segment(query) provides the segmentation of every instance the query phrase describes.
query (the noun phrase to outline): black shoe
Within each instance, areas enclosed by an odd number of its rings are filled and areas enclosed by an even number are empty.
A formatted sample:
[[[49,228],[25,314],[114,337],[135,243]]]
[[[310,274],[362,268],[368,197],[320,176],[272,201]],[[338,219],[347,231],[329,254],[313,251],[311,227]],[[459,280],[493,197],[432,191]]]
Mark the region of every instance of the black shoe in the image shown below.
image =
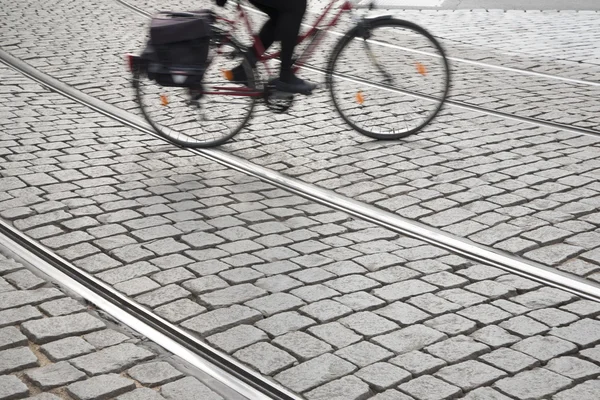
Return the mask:
[[[228,71],[224,71],[223,73],[226,79],[234,83],[241,84],[245,86],[249,86],[248,83],[248,79],[245,71],[243,65],[238,65],[238,66]]]
[[[306,95],[310,95],[314,89],[318,86],[317,84],[306,80],[301,79],[293,75],[289,82],[284,82],[279,78],[270,81],[270,84],[274,86],[275,90],[282,92],[293,93],[297,93]]]

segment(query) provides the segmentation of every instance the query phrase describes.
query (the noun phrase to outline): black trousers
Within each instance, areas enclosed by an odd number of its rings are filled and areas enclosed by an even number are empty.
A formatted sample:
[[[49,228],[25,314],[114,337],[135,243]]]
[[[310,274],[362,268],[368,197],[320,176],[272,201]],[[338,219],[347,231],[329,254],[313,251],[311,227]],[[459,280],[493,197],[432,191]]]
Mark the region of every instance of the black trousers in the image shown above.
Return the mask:
[[[281,63],[280,78],[285,82],[290,80],[292,76],[291,70],[293,53],[297,40],[302,20],[306,10],[307,4],[307,0],[250,0],[251,3],[269,16],[269,19],[262,28],[258,36],[266,50],[274,41],[279,40],[282,48],[280,59]]]

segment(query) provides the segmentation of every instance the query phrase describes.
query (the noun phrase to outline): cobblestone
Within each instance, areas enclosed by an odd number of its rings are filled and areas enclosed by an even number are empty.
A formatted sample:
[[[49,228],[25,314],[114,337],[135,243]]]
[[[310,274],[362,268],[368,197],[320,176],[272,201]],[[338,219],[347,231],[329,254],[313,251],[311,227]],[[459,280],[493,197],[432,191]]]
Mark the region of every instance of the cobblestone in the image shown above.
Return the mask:
[[[12,375],[0,375],[0,399],[17,399],[27,397],[29,390],[27,386],[20,380],[16,376]]]
[[[571,353],[577,350],[577,346],[570,342],[551,336],[533,336],[535,337],[528,338],[511,346],[511,348],[522,352],[540,360],[540,361],[545,362],[549,361],[549,360],[562,355]]]
[[[75,335],[79,335],[105,328],[106,324],[100,320],[86,313],[79,313],[66,316],[54,317],[31,321],[26,322],[22,324],[23,332],[30,338],[37,343],[42,344],[69,336]]]
[[[265,375],[273,375],[297,363],[296,359],[287,353],[270,344],[263,342],[259,342],[239,350],[233,354],[234,356],[243,362],[253,367]]]
[[[365,398],[370,393],[368,385],[356,377],[351,376],[347,376],[319,387],[305,394],[308,400],[360,400]]]
[[[513,374],[517,373],[535,366],[539,366],[539,361],[534,358],[522,353],[506,348],[500,348],[488,354],[482,355],[480,359],[496,367]]]
[[[223,331],[240,324],[254,323],[262,318],[261,313],[248,307],[235,305],[228,308],[224,308],[210,311],[190,319],[182,323],[183,327],[203,336],[209,335]]]
[[[358,335],[351,330],[336,322],[315,326],[308,329],[309,332],[328,343],[332,345],[335,349],[340,349],[357,342],[361,340],[362,336]]]
[[[0,350],[3,350],[14,347],[26,346],[28,343],[27,339],[17,328],[12,326],[10,326],[0,329]]]
[[[24,369],[38,366],[38,360],[34,353],[27,347],[20,347],[22,348],[17,348],[0,351],[0,374],[5,374]]]
[[[66,360],[71,358],[89,353],[96,349],[86,341],[79,337],[68,337],[63,339],[48,343],[44,345],[40,346],[40,350],[51,360],[55,362]]]
[[[463,335],[459,335],[427,347],[425,350],[431,354],[444,360],[450,363],[454,363],[478,356],[489,351],[489,347],[481,343],[476,342],[471,338]]]
[[[518,374],[513,377],[503,379],[495,383],[495,386],[503,392],[520,399],[535,399],[550,395],[559,391],[571,385],[572,380],[542,368],[538,368],[530,371],[525,371]]]
[[[471,360],[454,365],[442,368],[435,375],[435,376],[459,387],[465,391],[469,391],[488,384],[508,375],[502,371],[482,363]]]
[[[43,390],[47,390],[66,385],[87,378],[86,374],[73,367],[66,361],[63,361],[58,363],[49,365],[41,368],[26,372],[26,375],[32,382]]]
[[[448,337],[444,334],[431,328],[417,324],[385,335],[378,336],[372,339],[372,341],[398,354],[406,353],[414,350],[418,350],[424,347],[444,339]]]
[[[114,372],[119,372],[133,365],[138,362],[147,360],[153,358],[154,354],[144,349],[133,344],[126,343],[111,347],[106,348],[97,352],[75,358],[70,361],[74,366],[92,376]]]
[[[100,375],[81,382],[77,382],[67,386],[67,392],[77,400],[100,400],[112,398],[129,391],[135,389],[135,385],[134,381],[124,378],[114,374],[109,374],[107,375]]]
[[[398,388],[402,391],[420,400],[444,400],[453,398],[461,393],[461,389],[453,385],[451,385],[441,380],[431,376],[422,376],[401,385]]]
[[[338,378],[342,377],[351,373],[357,369],[355,366],[332,354],[325,354],[318,357],[286,370],[275,376],[275,379],[290,389],[301,393]]]

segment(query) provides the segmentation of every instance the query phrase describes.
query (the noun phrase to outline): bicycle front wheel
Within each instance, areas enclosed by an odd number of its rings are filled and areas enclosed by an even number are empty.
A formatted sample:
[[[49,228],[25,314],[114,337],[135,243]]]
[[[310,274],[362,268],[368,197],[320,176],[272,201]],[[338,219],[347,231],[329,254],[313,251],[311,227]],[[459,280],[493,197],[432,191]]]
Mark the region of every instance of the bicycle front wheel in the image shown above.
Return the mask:
[[[144,116],[157,133],[174,143],[188,148],[203,148],[217,146],[229,140],[243,128],[251,116],[257,98],[249,95],[249,93],[256,92],[253,69],[245,58],[243,48],[232,41],[222,42],[220,37],[211,40],[210,51],[211,62],[202,80],[202,89],[193,89],[181,87],[165,87],[148,78],[146,71],[142,70],[134,72],[134,86],[139,104]],[[226,72],[241,64],[247,78],[245,82],[229,81],[226,77]]]
[[[397,139],[416,133],[430,122],[440,110],[449,90],[450,73],[444,50],[435,38],[424,29],[411,22],[389,18],[383,18],[367,21],[348,32],[338,43],[330,59],[326,78],[335,107],[345,121],[353,128],[364,135],[377,139]]]

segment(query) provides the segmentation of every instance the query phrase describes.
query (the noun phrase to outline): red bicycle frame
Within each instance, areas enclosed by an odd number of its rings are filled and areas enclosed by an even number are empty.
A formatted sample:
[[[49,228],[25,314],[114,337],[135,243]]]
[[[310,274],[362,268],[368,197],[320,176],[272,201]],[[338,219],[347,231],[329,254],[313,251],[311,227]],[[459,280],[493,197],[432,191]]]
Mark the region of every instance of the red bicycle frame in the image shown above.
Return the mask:
[[[342,4],[333,18],[326,24],[323,22],[332,9],[336,0],[332,0],[310,29],[305,34],[298,36],[297,45],[312,37],[313,40],[294,63],[293,72],[296,73],[305,63],[310,57],[320,42],[321,38],[320,32],[336,26],[343,12],[352,10],[353,6],[350,1],[346,1]],[[254,42],[253,46],[256,53],[261,55],[258,60],[263,63],[268,73],[271,74],[271,68],[268,66],[267,61],[280,57],[280,51],[268,54],[265,54],[266,50],[258,35],[254,33],[250,20],[240,1],[238,1],[236,6],[237,10],[237,16],[236,20],[232,20],[217,16],[217,20],[224,22],[232,26],[225,37],[230,40],[239,20],[243,21],[245,28],[251,36]],[[207,91],[203,94],[212,94],[257,97],[263,95],[262,91],[258,91],[250,88],[212,87],[218,92],[211,92]],[[323,29],[319,26],[323,23]]]

